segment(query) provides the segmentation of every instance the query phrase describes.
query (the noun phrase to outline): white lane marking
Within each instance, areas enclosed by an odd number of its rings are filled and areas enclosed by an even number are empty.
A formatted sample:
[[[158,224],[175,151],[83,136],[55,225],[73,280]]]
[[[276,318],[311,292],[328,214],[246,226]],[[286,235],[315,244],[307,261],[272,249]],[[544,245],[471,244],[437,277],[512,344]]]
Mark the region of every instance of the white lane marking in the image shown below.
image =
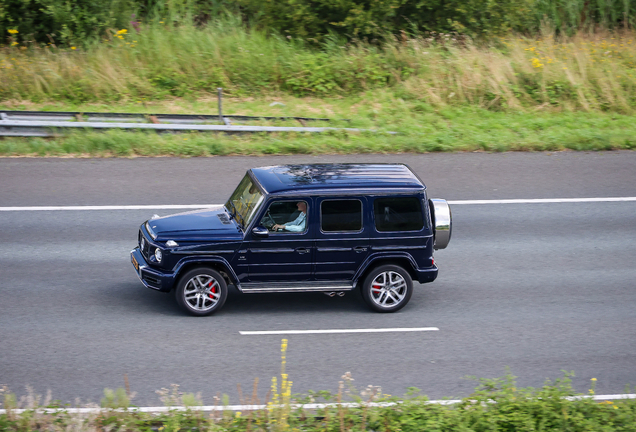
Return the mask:
[[[167,209],[198,209],[222,206],[220,204],[197,204],[193,205],[134,205],[112,206],[42,206],[20,207],[0,207],[0,211],[74,211],[97,210],[139,210],[154,209],[158,210]]]
[[[287,330],[265,331],[238,331],[242,335],[274,335],[297,334],[323,334],[346,333],[374,333],[397,332],[412,332],[435,331],[440,330],[436,327],[423,327],[421,328],[390,328],[368,329],[338,329],[316,330]]]
[[[490,200],[449,200],[447,204],[458,205],[492,204],[526,204],[549,203],[575,203],[598,202],[623,202],[636,201],[636,197],[600,197],[596,198],[560,198],[538,199],[512,199]]]
[[[188,410],[195,411],[249,411],[266,409],[268,405],[228,405],[222,406],[216,405],[214,406],[197,406],[187,407],[183,406],[139,407],[131,407],[126,410],[133,412],[158,413],[166,413],[172,411],[184,411]],[[55,413],[84,414],[98,414],[104,412],[111,412],[111,408],[74,408],[66,407],[64,408],[41,408],[35,411],[39,413],[47,413],[51,414]],[[596,401],[630,399],[636,399],[636,394],[614,394],[610,395],[596,395],[592,396],[586,395],[563,398],[567,400],[574,400],[591,399]],[[291,404],[291,408],[317,409],[321,409],[340,406],[353,408],[361,406],[357,403],[345,402],[340,404],[332,403]],[[464,400],[458,399],[452,400],[430,400],[423,403],[428,404],[451,405],[460,403]],[[361,405],[371,407],[385,407],[394,406],[401,402],[372,402]],[[11,413],[16,414],[20,414],[34,410],[28,409],[12,409]],[[0,415],[6,414],[6,409],[0,409]]]
[[[99,206],[42,206],[0,207],[0,211],[54,211],[117,210],[158,210],[181,209],[200,209],[221,206],[224,204],[193,204],[191,205],[121,205]],[[517,204],[563,203],[580,203],[603,202],[631,202],[636,201],[636,197],[598,197],[596,198],[559,198],[537,199],[511,199],[489,200],[449,200],[448,203],[452,205]]]

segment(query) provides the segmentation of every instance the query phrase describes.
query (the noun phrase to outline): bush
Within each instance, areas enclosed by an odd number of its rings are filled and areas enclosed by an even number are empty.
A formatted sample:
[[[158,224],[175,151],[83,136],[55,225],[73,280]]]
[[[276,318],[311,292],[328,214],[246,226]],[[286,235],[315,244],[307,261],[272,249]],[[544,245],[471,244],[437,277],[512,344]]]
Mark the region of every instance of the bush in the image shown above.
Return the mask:
[[[446,33],[455,32],[475,38],[490,38],[511,32],[536,33],[546,24],[571,34],[580,29],[593,28],[599,25],[605,28],[634,25],[636,21],[636,0],[629,0],[618,2],[607,2],[603,0],[377,0],[285,0],[273,1],[251,0],[239,0],[249,18],[253,19],[266,28],[284,35],[314,40],[323,40],[328,34],[337,34],[352,39],[379,39],[388,34],[399,35],[426,32]]]
[[[16,37],[23,42],[33,42],[76,45],[84,41],[104,35],[109,28],[128,28],[132,15],[137,7],[135,0],[76,0],[72,1],[62,0],[0,0],[0,32],[5,38],[10,30],[19,30]]]
[[[0,0],[0,32],[6,42],[31,42],[73,45],[84,45],[123,28],[133,30],[150,21],[165,21],[171,24],[204,26],[228,14],[239,16],[242,21],[281,35],[316,42],[326,41],[331,34],[353,40],[379,41],[390,35],[404,38],[425,32],[447,33],[454,32],[474,38],[488,39],[512,31],[535,34],[544,26],[571,34],[582,29],[627,27],[636,25],[636,0],[609,2],[602,0],[280,0],[274,1],[250,0]],[[8,34],[8,30],[18,30],[17,36]]]

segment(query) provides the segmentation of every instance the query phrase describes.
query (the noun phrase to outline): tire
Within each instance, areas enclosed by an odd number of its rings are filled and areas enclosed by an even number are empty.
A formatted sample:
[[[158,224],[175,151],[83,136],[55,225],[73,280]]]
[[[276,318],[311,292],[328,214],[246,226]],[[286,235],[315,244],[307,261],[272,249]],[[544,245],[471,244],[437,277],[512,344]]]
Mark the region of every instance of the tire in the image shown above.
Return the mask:
[[[382,265],[372,270],[366,277],[362,286],[362,294],[365,301],[370,308],[375,311],[384,313],[395,312],[403,308],[409,301],[412,295],[413,287],[412,280],[408,272],[402,267],[395,265]]]
[[[197,316],[204,316],[209,315],[222,308],[227,298],[228,292],[227,284],[222,276],[215,270],[205,267],[198,267],[188,271],[182,275],[177,285],[175,292],[176,301],[183,310],[192,315]]]

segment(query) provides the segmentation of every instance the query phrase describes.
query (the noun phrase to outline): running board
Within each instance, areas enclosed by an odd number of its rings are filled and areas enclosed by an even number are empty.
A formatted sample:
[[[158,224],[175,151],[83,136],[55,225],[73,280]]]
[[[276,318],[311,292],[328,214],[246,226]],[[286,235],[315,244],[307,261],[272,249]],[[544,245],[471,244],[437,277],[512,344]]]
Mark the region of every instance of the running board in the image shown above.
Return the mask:
[[[350,291],[355,288],[349,283],[331,283],[309,282],[299,285],[298,282],[291,283],[279,282],[270,282],[268,283],[244,283],[237,287],[242,293],[273,293],[296,292],[320,292],[343,291]]]

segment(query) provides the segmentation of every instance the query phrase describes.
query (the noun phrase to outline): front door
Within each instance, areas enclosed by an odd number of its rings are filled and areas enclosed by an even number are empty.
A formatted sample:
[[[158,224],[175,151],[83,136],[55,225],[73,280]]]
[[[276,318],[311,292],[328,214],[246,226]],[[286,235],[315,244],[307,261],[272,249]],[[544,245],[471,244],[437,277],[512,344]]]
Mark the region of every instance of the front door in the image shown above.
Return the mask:
[[[269,232],[268,237],[259,237],[249,232],[249,238],[247,255],[249,278],[250,283],[271,282],[279,281],[284,282],[307,281],[312,278],[312,271],[315,248],[312,236],[310,223],[312,208],[312,200],[308,198],[300,199],[275,199],[268,204],[257,225],[267,228]]]

